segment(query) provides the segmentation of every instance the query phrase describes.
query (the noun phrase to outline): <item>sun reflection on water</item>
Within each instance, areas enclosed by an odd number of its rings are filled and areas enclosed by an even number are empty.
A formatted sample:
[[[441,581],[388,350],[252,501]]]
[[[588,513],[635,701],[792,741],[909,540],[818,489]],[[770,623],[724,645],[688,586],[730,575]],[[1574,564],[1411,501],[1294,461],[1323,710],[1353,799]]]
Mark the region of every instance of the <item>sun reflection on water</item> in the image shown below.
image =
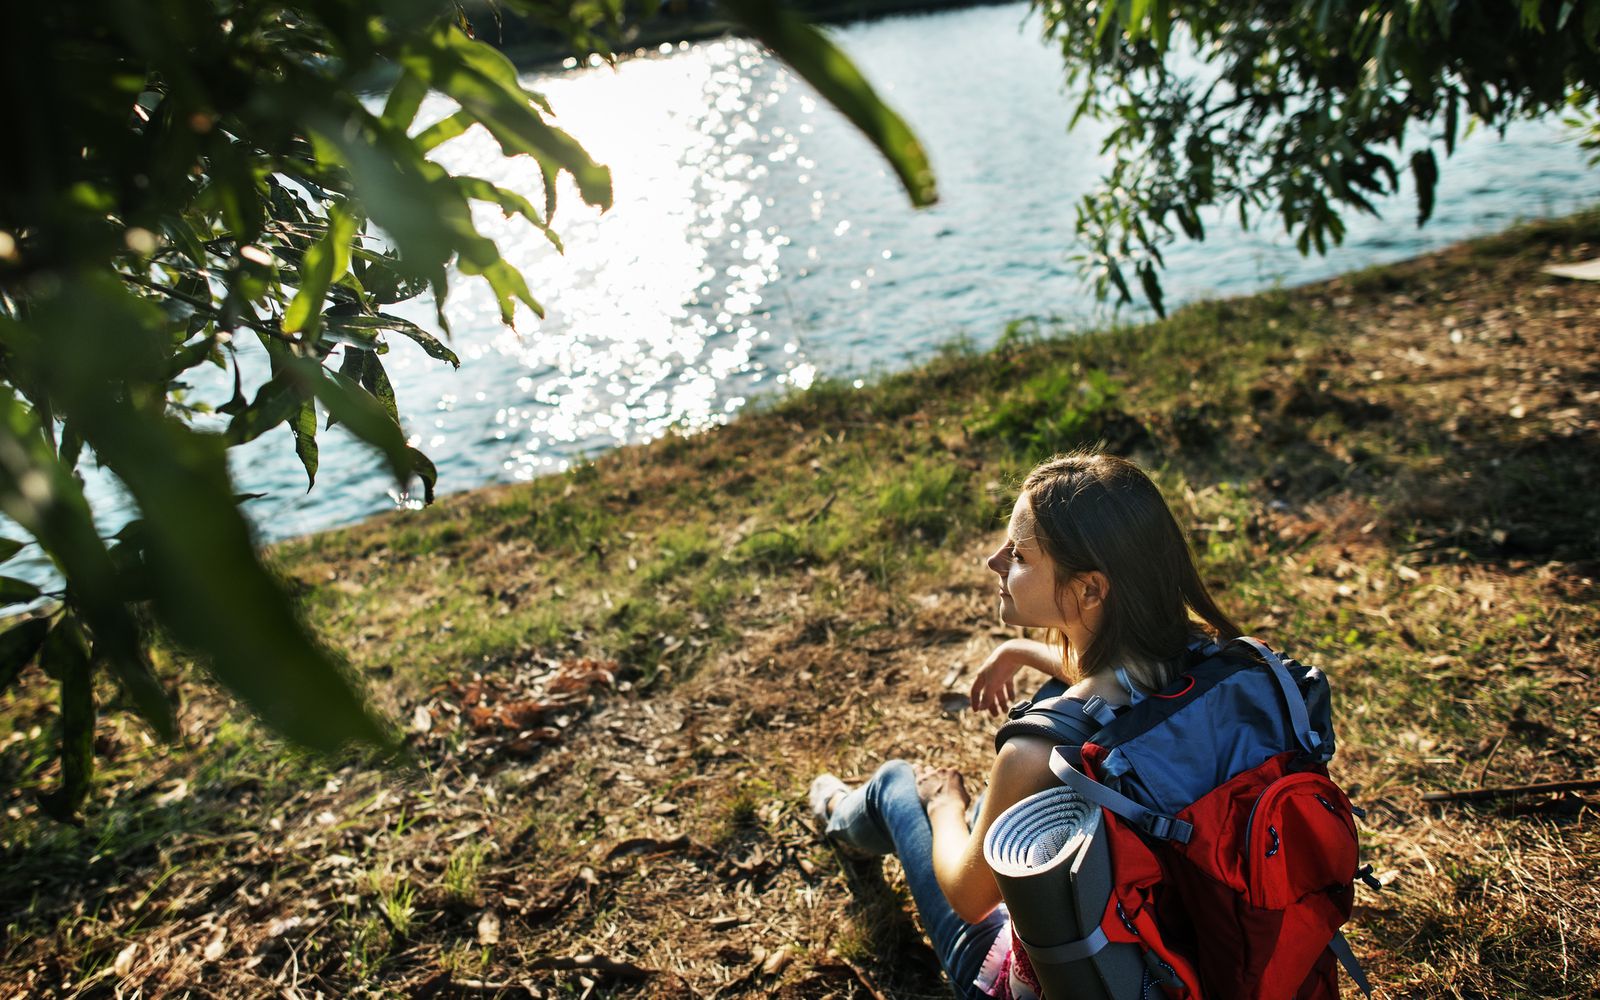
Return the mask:
[[[798,138],[780,125],[764,126],[762,110],[786,98],[793,78],[747,41],[729,40],[699,46],[693,58],[648,58],[552,78],[528,79],[558,108],[560,124],[613,173],[614,207],[605,214],[581,202],[568,177],[560,181],[555,225],[568,249],[561,256],[529,223],[485,207],[475,218],[550,310],[542,322],[520,314],[516,331],[500,326],[491,297],[467,294],[447,301],[446,313],[466,365],[458,375],[481,381],[472,392],[441,395],[433,428],[421,438],[468,446],[474,419],[482,421],[481,444],[493,443],[502,476],[526,479],[615,444],[718,424],[745,403],[751,388],[776,372],[778,381],[808,388],[816,374],[791,342],[775,341],[764,299],[780,273],[780,255],[789,238],[763,218],[773,203],[752,188],[776,170],[802,170]],[[477,129],[439,148],[437,158],[455,169],[537,197],[543,185],[527,164],[505,158],[489,137]],[[423,110],[426,117],[450,112],[442,101]]]

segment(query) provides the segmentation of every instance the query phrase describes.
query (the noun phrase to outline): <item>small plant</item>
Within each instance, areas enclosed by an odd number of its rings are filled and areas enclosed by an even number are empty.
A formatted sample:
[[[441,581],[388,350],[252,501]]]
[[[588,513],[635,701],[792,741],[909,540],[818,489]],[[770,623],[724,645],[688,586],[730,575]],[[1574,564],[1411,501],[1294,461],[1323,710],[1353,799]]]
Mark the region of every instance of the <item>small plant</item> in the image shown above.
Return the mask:
[[[449,900],[464,904],[470,904],[476,901],[479,887],[479,873],[485,852],[484,846],[480,844],[464,844],[453,852],[448,860],[443,876],[443,891]]]
[[[380,871],[375,870],[368,873],[369,886],[377,897],[379,912],[396,937],[406,937],[413,927],[416,915],[415,902],[415,890],[405,875],[395,876],[390,868]]]
[[[360,922],[353,933],[348,955],[348,959],[353,970],[362,978],[370,977],[377,971],[390,950],[391,936],[383,921],[375,916],[369,916]]]

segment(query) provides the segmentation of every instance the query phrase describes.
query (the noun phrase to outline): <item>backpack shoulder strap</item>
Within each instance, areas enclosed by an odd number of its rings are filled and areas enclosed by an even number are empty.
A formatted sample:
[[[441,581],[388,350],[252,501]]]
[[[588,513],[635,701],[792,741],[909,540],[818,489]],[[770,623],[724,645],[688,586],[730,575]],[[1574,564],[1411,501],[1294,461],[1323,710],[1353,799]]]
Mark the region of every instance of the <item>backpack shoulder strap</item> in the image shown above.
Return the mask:
[[[1115,718],[1114,712],[1102,699],[1095,697],[1086,700],[1064,695],[1035,702],[1024,701],[1010,709],[1010,720],[1002,725],[996,734],[995,745],[997,753],[1010,739],[1020,735],[1031,735],[1049,739],[1058,745],[1065,744],[1075,747],[1092,740],[1095,735]]]

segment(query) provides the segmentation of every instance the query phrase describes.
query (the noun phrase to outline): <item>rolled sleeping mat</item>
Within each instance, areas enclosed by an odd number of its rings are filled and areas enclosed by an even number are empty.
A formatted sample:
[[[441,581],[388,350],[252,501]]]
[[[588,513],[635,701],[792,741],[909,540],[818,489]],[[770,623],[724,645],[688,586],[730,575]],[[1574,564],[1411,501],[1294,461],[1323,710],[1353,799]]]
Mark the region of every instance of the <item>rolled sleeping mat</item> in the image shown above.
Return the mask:
[[[1026,951],[1046,1000],[1139,1000],[1143,993],[1145,963],[1138,945],[1107,942],[1098,931],[1112,892],[1109,841],[1102,827],[1100,809],[1073,790],[1060,785],[1023,799],[999,815],[985,837],[984,852],[1010,913],[1016,935]]]

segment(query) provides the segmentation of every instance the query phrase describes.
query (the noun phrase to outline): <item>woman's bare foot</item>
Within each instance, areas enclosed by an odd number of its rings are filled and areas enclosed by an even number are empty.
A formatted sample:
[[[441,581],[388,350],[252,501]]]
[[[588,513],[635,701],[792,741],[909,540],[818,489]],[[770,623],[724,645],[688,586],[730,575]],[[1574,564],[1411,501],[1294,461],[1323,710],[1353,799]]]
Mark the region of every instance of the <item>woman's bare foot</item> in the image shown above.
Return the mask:
[[[918,794],[925,807],[929,807],[938,801],[948,798],[958,803],[963,811],[970,805],[970,797],[965,788],[963,779],[959,771],[952,768],[934,768],[918,765],[916,770]]]

